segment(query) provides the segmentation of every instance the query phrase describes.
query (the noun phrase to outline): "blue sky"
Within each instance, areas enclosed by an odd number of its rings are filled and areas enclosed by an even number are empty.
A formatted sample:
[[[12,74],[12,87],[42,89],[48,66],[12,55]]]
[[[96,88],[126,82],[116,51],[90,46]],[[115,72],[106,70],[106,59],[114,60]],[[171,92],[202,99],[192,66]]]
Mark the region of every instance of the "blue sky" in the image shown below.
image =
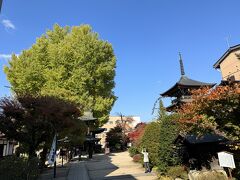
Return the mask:
[[[69,25],[91,24],[93,30],[99,33],[101,38],[112,43],[117,59],[115,94],[119,97],[113,108],[111,114],[115,116],[118,111],[125,115],[139,115],[143,121],[150,121],[153,117],[151,114],[154,102],[158,98],[160,93],[168,89],[180,78],[179,61],[178,52],[182,52],[186,75],[197,80],[209,82],[220,82],[221,78],[221,73],[211,67],[217,60],[228,48],[226,37],[229,37],[229,44],[232,46],[240,43],[240,31],[239,14],[240,0],[201,0],[196,1],[190,0],[117,0],[40,0],[36,1],[24,0],[4,0],[0,17],[0,97],[10,94],[9,89],[3,86],[9,85],[3,72],[3,66],[7,64],[6,58],[9,54],[14,53],[19,54],[23,50],[29,48],[35,42],[37,37],[41,36],[47,29],[51,29],[56,22],[62,26]],[[165,100],[165,105],[168,105],[169,101]]]

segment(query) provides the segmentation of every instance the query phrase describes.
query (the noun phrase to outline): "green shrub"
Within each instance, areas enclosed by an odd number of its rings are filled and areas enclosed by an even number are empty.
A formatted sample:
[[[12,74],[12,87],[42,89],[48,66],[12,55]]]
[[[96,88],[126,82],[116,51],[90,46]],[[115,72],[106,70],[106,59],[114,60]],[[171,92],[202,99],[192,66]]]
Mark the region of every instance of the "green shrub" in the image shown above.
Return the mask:
[[[33,180],[37,179],[39,173],[38,164],[38,160],[37,158],[33,158],[29,160],[25,159],[27,158],[22,158],[14,156],[10,156],[8,157],[3,157],[5,158],[0,161],[0,179],[7,180]]]
[[[184,179],[188,179],[188,175],[185,169],[183,168],[185,167],[179,166],[174,166],[172,167],[171,167],[168,169],[166,174],[174,179],[176,178],[180,178],[186,180]]]
[[[113,148],[119,150],[123,144],[124,139],[122,138],[124,138],[123,135],[123,131],[121,127],[119,126],[117,126],[115,127],[109,130],[111,131],[107,132],[106,137],[106,142],[108,142],[110,148]],[[120,144],[120,148],[119,146]]]
[[[154,166],[159,164],[159,152],[160,138],[159,138],[161,127],[159,123],[155,122],[152,122],[146,126],[145,131],[141,140],[141,142],[140,146],[147,149],[149,153],[149,158],[151,162]]]
[[[169,166],[174,166],[178,164],[179,162],[179,158],[173,143],[178,134],[178,125],[175,120],[177,117],[174,115],[167,115],[169,116],[164,116],[162,119],[157,122],[153,122],[147,125],[143,136],[141,142],[141,146],[147,148],[147,149],[149,153],[150,161],[153,166],[157,166],[160,171],[165,173],[167,170]]]
[[[118,150],[122,149],[121,148],[121,144],[120,143],[116,143],[118,144],[115,144],[115,148]]]
[[[159,145],[159,158],[158,167],[161,171],[166,172],[168,166],[175,166],[179,164],[180,160],[177,151],[174,147],[174,141],[176,138],[179,132],[178,124],[176,122],[176,115],[168,115],[170,116],[166,116],[161,120],[160,125],[161,125],[159,137],[160,144]]]
[[[132,157],[137,154],[139,154],[139,152],[137,148],[138,147],[133,146],[128,149],[130,157],[131,156]]]

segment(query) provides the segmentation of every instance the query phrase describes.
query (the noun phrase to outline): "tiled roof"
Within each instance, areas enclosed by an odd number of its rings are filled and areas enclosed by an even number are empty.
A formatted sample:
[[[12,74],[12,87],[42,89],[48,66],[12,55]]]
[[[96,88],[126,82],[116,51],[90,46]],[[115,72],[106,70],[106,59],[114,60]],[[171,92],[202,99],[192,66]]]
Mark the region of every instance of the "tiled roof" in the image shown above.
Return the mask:
[[[166,97],[168,96],[178,89],[180,87],[197,87],[208,86],[212,87],[216,84],[214,83],[207,83],[199,81],[194,80],[189,78],[186,76],[181,76],[181,77],[177,83],[172,87],[163,93],[162,92],[161,96]]]

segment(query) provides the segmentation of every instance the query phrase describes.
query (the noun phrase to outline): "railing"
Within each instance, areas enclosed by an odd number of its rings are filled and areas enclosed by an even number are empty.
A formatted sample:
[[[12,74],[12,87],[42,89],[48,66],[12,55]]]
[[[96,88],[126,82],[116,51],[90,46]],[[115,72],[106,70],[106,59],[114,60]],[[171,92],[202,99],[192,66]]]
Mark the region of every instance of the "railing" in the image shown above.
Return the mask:
[[[188,98],[188,100],[192,99],[191,96],[182,96],[179,98],[177,98],[171,101],[173,105],[174,104],[175,104],[182,100],[187,100]]]

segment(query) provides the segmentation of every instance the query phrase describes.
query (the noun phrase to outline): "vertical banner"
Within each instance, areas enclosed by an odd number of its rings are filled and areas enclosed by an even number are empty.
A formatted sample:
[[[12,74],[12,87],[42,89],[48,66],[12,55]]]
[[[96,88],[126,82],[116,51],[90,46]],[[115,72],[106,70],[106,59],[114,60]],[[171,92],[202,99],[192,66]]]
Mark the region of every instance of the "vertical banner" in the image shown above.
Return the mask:
[[[56,160],[56,133],[55,136],[54,136],[51,148],[48,159],[48,163],[52,165],[52,163],[53,165]]]

